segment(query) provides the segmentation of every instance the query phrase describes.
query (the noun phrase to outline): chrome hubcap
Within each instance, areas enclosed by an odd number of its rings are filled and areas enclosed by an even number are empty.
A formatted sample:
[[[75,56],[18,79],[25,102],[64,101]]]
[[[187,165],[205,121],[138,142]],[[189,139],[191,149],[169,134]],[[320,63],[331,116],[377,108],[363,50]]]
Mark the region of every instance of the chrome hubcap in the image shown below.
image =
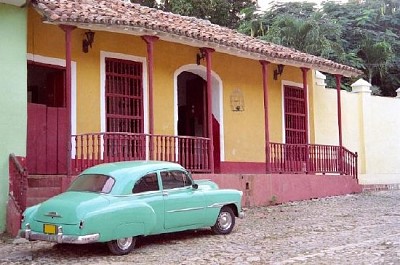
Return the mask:
[[[132,237],[130,237],[126,238],[118,239],[117,242],[118,247],[122,250],[126,250],[127,249],[131,246],[133,239]]]
[[[229,229],[232,224],[232,219],[231,215],[227,212],[221,212],[219,217],[219,221],[218,223],[220,228],[224,230],[225,230]]]

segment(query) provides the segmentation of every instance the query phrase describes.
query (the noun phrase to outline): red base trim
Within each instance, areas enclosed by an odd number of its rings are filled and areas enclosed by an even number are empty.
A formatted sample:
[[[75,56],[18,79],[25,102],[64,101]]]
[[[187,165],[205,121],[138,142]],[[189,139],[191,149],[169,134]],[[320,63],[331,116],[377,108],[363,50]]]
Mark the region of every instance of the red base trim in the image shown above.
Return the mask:
[[[212,174],[193,174],[194,179],[210,179],[218,184],[220,188],[228,188],[237,189],[243,191],[242,205],[246,207],[257,206],[261,206],[284,203],[284,202],[306,200],[316,198],[349,194],[361,192],[361,187],[353,177],[349,176],[327,175],[286,174],[220,174],[216,175]]]
[[[265,174],[266,172],[266,167],[265,163],[261,162],[221,162],[221,173],[224,174],[240,174],[244,172],[248,173],[249,174]]]

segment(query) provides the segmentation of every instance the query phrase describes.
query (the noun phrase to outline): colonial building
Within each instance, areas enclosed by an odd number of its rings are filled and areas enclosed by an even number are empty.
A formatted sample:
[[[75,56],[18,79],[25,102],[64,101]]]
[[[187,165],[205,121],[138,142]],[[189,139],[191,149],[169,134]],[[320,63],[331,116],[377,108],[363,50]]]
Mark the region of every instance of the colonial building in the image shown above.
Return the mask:
[[[25,69],[13,90],[19,93],[18,118],[10,122],[22,128],[19,133],[27,135],[26,141],[18,137],[18,142],[25,150],[7,148],[7,155],[16,153],[1,164],[10,163],[10,183],[9,216],[64,189],[75,175],[90,166],[105,162],[148,159],[174,161],[182,164],[198,178],[205,175],[217,181],[221,186],[237,188],[245,191],[244,202],[246,206],[267,204],[273,200],[279,202],[360,191],[357,181],[357,155],[343,146],[341,122],[340,80],[342,76],[355,77],[362,73],[348,66],[250,37],[207,21],[178,15],[138,5],[115,0],[37,0],[23,8],[27,13],[27,40],[20,36],[20,41],[25,41],[26,51],[20,50],[17,56],[25,55]],[[310,92],[314,89],[315,70],[334,75],[337,82],[337,101],[330,105],[337,109],[337,133],[338,145],[324,145],[315,141],[314,114],[319,110],[312,108]],[[0,9],[4,13],[11,9],[22,13],[21,9],[5,6]],[[2,198],[3,213],[6,198]]]

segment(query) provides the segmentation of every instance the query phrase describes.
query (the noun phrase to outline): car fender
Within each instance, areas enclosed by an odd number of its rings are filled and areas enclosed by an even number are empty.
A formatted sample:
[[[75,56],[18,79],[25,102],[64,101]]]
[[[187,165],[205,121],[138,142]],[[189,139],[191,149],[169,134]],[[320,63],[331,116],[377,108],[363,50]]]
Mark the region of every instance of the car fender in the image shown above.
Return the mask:
[[[157,222],[155,213],[151,206],[144,202],[137,201],[133,202],[128,200],[112,203],[108,207],[91,212],[86,215],[84,219],[84,225],[85,233],[89,234],[94,233],[100,233],[100,242],[105,242],[119,238],[134,236],[147,235],[153,230]]]
[[[242,195],[241,191],[230,189],[222,189],[218,190],[213,190],[205,191],[206,205],[207,208],[208,224],[214,224],[222,207],[226,205],[231,205],[235,214],[238,215],[238,213],[241,209],[241,199]]]

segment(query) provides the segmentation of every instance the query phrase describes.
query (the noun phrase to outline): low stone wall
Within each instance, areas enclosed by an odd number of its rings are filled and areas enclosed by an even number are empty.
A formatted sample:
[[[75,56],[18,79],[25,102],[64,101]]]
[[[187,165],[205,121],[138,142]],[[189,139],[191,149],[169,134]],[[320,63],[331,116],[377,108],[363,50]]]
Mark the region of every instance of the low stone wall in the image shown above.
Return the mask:
[[[18,207],[15,203],[13,199],[9,197],[7,205],[6,225],[6,229],[7,233],[15,237],[17,235],[20,228],[21,220],[21,215],[20,211]]]
[[[399,190],[400,188],[400,184],[369,184],[367,185],[362,185],[362,191],[368,192],[373,191],[391,190]]]
[[[310,199],[349,194],[358,193],[362,192],[362,187],[358,184],[357,180],[350,176],[328,175],[285,174],[198,174],[194,174],[193,179],[210,179],[218,184],[220,188],[231,188],[243,191],[243,196],[242,203],[244,207],[263,206],[284,203],[284,202],[306,200]]]

